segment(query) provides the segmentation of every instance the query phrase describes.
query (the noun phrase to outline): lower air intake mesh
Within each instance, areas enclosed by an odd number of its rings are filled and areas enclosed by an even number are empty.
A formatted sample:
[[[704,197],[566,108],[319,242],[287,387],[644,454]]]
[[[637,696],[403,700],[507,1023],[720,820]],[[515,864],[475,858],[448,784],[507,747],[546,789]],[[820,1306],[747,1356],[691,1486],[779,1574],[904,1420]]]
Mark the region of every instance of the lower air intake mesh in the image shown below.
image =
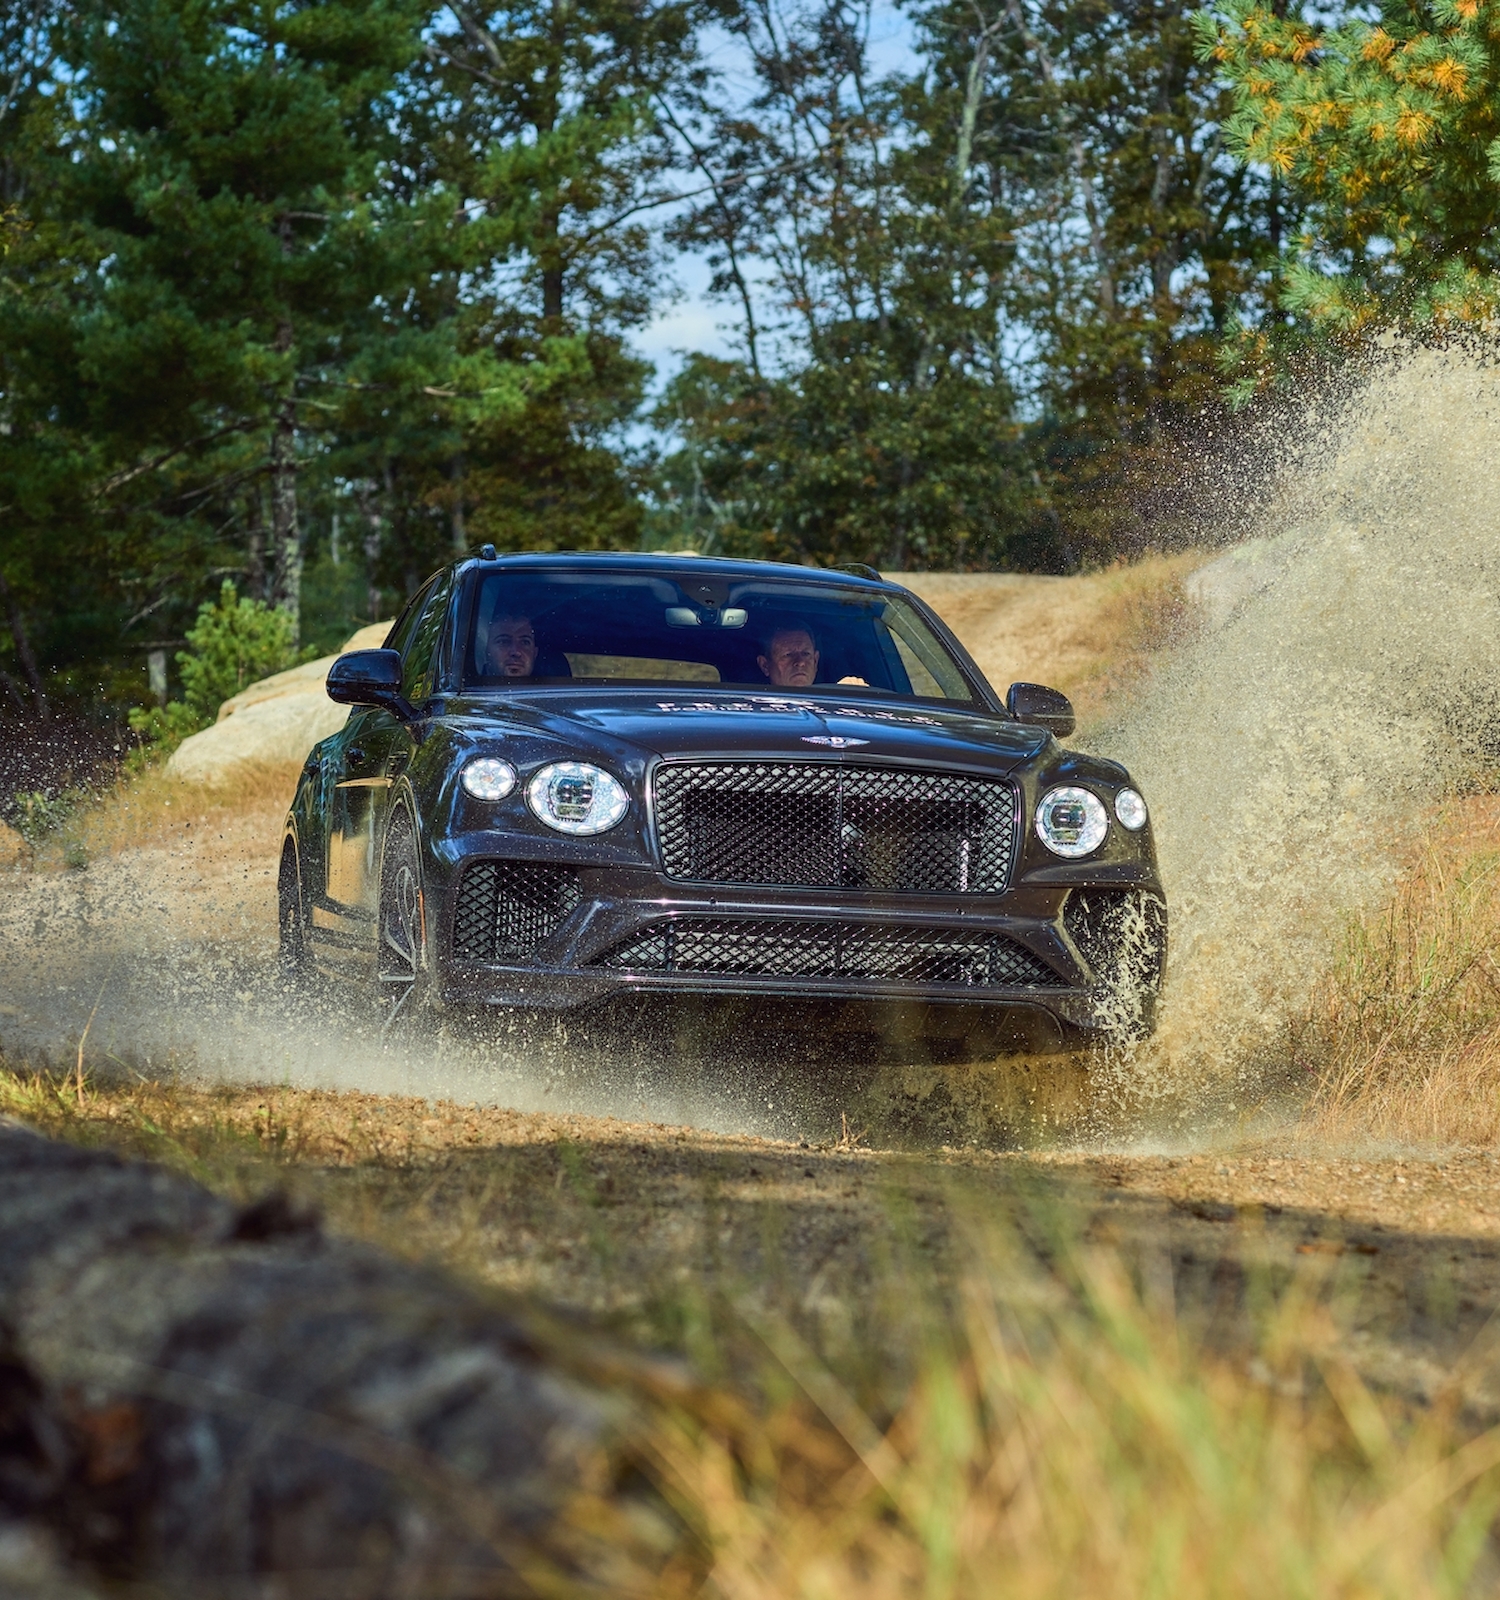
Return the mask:
[[[685,917],[648,926],[594,964],[631,971],[745,977],[854,980],[991,989],[1068,987],[1066,980],[1023,946],[1001,934],[793,919]]]
[[[456,957],[483,962],[506,962],[530,957],[541,943],[552,934],[580,900],[577,876],[573,869],[532,862],[483,860],[469,864],[462,877],[454,913],[453,950]]]

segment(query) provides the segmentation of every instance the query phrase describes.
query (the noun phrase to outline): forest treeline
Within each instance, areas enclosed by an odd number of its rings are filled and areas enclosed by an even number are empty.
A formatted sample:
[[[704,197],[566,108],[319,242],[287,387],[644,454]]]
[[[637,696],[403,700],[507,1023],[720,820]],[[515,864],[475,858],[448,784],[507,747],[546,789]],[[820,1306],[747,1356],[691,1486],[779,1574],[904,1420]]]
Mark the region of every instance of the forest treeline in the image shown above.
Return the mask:
[[[867,0],[326,0],[15,0],[0,11],[0,699],[12,717],[145,700],[149,651],[175,648],[223,583],[285,612],[305,645],[324,647],[393,604],[449,552],[471,548],[688,548],[832,564],[1072,570],[1170,528],[1196,443],[1303,344],[1401,317],[1481,322],[1494,311],[1498,0],[1435,0],[1313,25],[1284,0],[914,0],[874,14]],[[710,264],[712,301],[735,355],[687,352],[673,375],[655,374],[636,346],[690,254]]]

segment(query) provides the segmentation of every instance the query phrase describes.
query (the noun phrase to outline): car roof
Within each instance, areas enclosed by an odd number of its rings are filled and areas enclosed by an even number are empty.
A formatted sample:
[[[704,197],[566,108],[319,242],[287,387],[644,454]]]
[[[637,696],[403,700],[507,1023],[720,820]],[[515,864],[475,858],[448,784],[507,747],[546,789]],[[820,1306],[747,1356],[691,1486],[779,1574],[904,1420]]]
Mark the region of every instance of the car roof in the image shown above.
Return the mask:
[[[492,559],[470,557],[459,565],[484,570],[521,570],[596,569],[602,571],[639,571],[659,564],[669,565],[673,574],[737,580],[752,580],[758,577],[776,577],[803,582],[825,582],[831,585],[852,585],[871,590],[896,591],[900,586],[878,576],[872,577],[848,571],[760,560],[712,557],[673,552],[552,551],[499,554]]]

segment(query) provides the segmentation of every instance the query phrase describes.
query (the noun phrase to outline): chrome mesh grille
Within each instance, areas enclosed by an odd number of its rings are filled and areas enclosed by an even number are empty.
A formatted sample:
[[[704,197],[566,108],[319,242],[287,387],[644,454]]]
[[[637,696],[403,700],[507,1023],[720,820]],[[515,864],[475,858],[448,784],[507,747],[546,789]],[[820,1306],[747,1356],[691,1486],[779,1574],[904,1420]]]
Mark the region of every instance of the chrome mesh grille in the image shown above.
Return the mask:
[[[1002,934],[802,919],[683,917],[651,924],[593,964],[630,971],[750,977],[877,981],[979,989],[1064,988],[1068,981],[1020,944]]]
[[[662,765],[655,777],[656,825],[664,873],[679,881],[793,887],[843,887],[887,892],[997,894],[1006,888],[1014,847],[1017,799],[1006,780],[902,769],[790,761]]]
[[[529,957],[579,902],[580,894],[575,870],[536,862],[482,860],[470,864],[463,873],[455,907],[453,929],[453,951],[457,957],[484,962],[505,962]]]

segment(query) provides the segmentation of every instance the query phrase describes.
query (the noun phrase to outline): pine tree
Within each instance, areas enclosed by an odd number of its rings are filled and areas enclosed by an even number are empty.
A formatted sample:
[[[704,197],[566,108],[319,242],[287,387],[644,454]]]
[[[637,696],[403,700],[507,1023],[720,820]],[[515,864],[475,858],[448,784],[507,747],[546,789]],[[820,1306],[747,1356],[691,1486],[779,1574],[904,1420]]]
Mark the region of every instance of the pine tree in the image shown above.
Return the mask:
[[[1487,0],[1382,0],[1378,21],[1356,17],[1329,28],[1310,21],[1301,8],[1226,0],[1197,20],[1201,48],[1233,85],[1237,110],[1226,128],[1229,146],[1244,161],[1276,172],[1306,205],[1304,226],[1285,243],[1283,305],[1306,327],[1337,333],[1388,320],[1459,322],[1489,319],[1500,304],[1500,4]],[[1267,352],[1265,337],[1250,340],[1249,357]]]

